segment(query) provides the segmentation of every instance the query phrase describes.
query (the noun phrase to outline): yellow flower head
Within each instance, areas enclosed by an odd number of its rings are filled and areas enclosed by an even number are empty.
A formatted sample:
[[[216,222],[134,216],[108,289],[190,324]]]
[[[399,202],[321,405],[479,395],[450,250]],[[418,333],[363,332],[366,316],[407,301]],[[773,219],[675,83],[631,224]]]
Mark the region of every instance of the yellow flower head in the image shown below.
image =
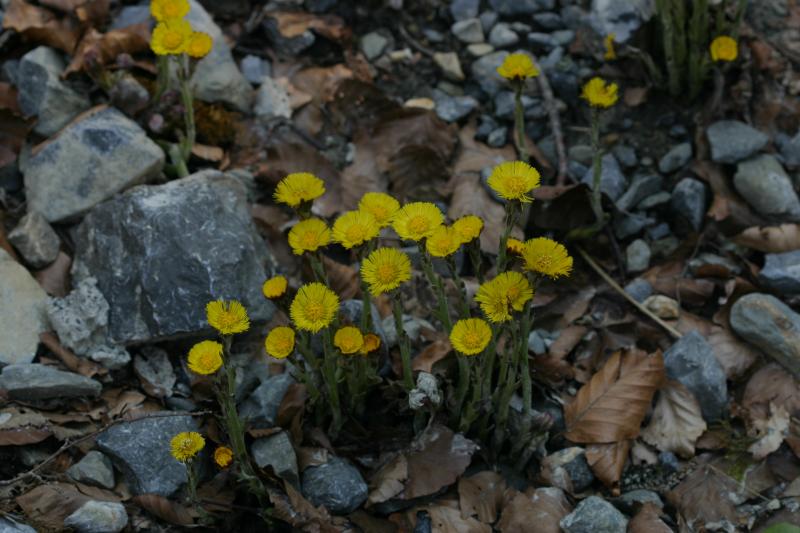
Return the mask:
[[[235,334],[244,332],[248,330],[250,325],[248,314],[244,306],[239,302],[235,300],[228,302],[217,300],[208,303],[206,307],[207,317],[208,323],[223,335]]]
[[[364,337],[358,328],[351,326],[346,326],[337,330],[334,336],[333,343],[343,354],[354,354],[358,352],[362,349],[364,342]]]
[[[607,108],[612,106],[618,101],[618,87],[616,83],[607,83],[602,78],[596,77],[592,77],[583,87],[581,97],[585,99],[592,107],[603,108]]]
[[[331,240],[331,232],[327,225],[323,220],[316,218],[311,218],[301,221],[294,225],[291,229],[288,236],[288,242],[295,255],[301,255],[305,252],[313,252],[329,244]]]
[[[297,328],[315,333],[328,326],[334,319],[339,307],[339,297],[323,283],[315,282],[301,286],[290,307],[290,315],[292,320]]]
[[[533,200],[528,194],[534,189],[540,186],[540,174],[533,166],[521,161],[513,161],[499,164],[493,170],[488,179],[488,185],[501,197],[507,200],[516,200],[524,203],[528,203]]]
[[[322,180],[310,173],[293,173],[288,175],[279,182],[274,193],[274,198],[277,202],[286,204],[291,207],[298,207],[302,202],[311,201],[321,196],[325,193],[325,186]]]
[[[491,329],[487,322],[482,319],[471,318],[460,320],[454,325],[450,334],[450,340],[453,347],[462,354],[467,355],[475,355],[481,353],[487,346],[491,338]]]
[[[715,38],[710,45],[710,54],[713,61],[734,61],[738,56],[738,46],[736,41],[731,37],[723,35]]]
[[[180,19],[186,16],[190,10],[190,5],[188,0],[151,0],[150,9],[151,14],[157,21],[162,22],[175,19]]]
[[[508,238],[506,246],[507,250],[513,254],[521,256],[524,250],[524,242],[514,238]]]
[[[393,197],[387,194],[379,192],[369,192],[364,194],[359,202],[358,207],[359,211],[365,211],[373,215],[376,221],[381,228],[385,227],[391,224],[392,219],[400,208],[399,202]]]
[[[381,345],[381,341],[379,336],[372,333],[368,333],[364,335],[363,344],[359,352],[364,355],[371,353],[377,350]]]
[[[213,458],[218,467],[225,468],[229,466],[232,462],[233,458],[233,454],[232,450],[228,447],[224,446],[220,446],[215,449]]]
[[[151,49],[158,55],[177,55],[185,52],[193,31],[189,22],[181,19],[170,19],[158,23],[153,30],[151,40]]]
[[[610,33],[605,37],[603,41],[605,49],[604,58],[607,61],[616,60],[617,56],[614,46],[614,43],[616,35],[614,33]]]
[[[288,286],[288,282],[287,278],[281,275],[278,275],[266,280],[262,286],[262,292],[266,298],[271,299],[279,298],[285,294]]]
[[[483,283],[479,288],[475,298],[489,321],[496,323],[505,322],[512,319],[511,311],[522,311],[525,305],[533,296],[533,290],[525,276],[515,271],[501,273],[491,281]]]
[[[566,276],[570,274],[573,266],[573,259],[568,253],[565,247],[561,244],[547,238],[536,238],[526,241],[523,253],[523,258],[525,262],[525,269],[545,275],[555,279],[562,276]]]
[[[372,239],[378,236],[380,232],[380,227],[375,218],[371,213],[359,210],[347,212],[338,217],[333,226],[333,239],[348,249],[359,246]]]
[[[279,326],[272,329],[267,336],[265,340],[265,351],[271,356],[277,359],[282,359],[288,357],[294,351],[295,343],[295,333],[292,328],[285,326]]]
[[[211,50],[213,45],[213,41],[210,35],[206,33],[197,31],[193,31],[186,47],[186,53],[193,58],[204,58]]]
[[[443,223],[444,217],[440,209],[432,203],[426,202],[414,202],[405,205],[397,212],[393,220],[392,225],[397,234],[403,239],[418,241],[431,235],[435,229]]]
[[[362,262],[361,271],[362,278],[369,286],[369,291],[374,297],[395,289],[411,278],[411,263],[409,258],[405,253],[394,248],[382,247],[374,251]]]
[[[529,78],[535,77],[539,75],[539,71],[529,56],[523,53],[513,53],[506,56],[500,67],[497,68],[497,72],[504,78],[510,80],[523,80]]]
[[[222,365],[223,361],[222,357],[223,347],[219,342],[207,340],[195,344],[190,350],[188,356],[188,368],[195,373],[202,375],[209,375],[215,373]]]
[[[484,225],[483,221],[480,217],[473,215],[466,215],[456,220],[452,225],[461,240],[462,244],[468,243],[479,237]]]
[[[180,432],[171,439],[170,446],[171,453],[174,458],[181,462],[187,462],[194,458],[197,454],[205,445],[205,440],[198,432]]]
[[[433,233],[426,239],[426,249],[429,254],[434,257],[446,257],[455,253],[459,248],[463,242],[459,233],[451,226],[447,226],[441,225],[435,229]]]

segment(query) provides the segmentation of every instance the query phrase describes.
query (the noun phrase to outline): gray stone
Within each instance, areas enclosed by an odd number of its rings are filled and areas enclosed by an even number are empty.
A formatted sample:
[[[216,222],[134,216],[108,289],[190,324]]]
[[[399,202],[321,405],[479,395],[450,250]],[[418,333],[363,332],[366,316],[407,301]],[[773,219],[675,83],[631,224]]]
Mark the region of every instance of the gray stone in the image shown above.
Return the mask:
[[[706,192],[706,188],[702,181],[687,177],[682,179],[675,187],[672,193],[670,204],[673,210],[687,221],[695,231],[699,231],[702,227],[704,217],[707,203]]]
[[[511,28],[509,24],[505,23],[497,23],[492,29],[489,35],[489,43],[496,48],[502,48],[514,45],[519,42],[519,36]]]
[[[255,103],[253,111],[258,118],[262,120],[267,120],[278,117],[291,118],[292,112],[289,96],[284,86],[280,84],[272,78],[267,77],[262,79],[262,83],[256,94]]]
[[[0,300],[3,304],[0,308],[0,331],[13,333],[0,335],[0,363],[8,364],[19,363],[29,363],[34,359],[39,343],[39,334],[49,329],[46,314],[47,294],[25,268],[13,259],[4,249],[0,248]]]
[[[672,197],[671,193],[664,191],[660,191],[643,199],[636,207],[641,210],[648,210],[656,207],[670,202]]]
[[[506,145],[508,141],[508,131],[506,127],[500,127],[490,132],[490,133],[487,139],[487,144],[491,147],[500,148]]]
[[[302,474],[302,493],[315,506],[324,506],[333,514],[347,514],[358,508],[366,500],[368,493],[368,487],[358,469],[345,460],[338,457],[330,457],[327,463],[306,468]]]
[[[551,34],[557,46],[566,46],[570,45],[575,38],[576,33],[572,30],[557,30]]]
[[[255,55],[247,55],[240,61],[240,66],[242,74],[247,81],[254,85],[260,85],[265,77],[271,76],[271,64],[267,61]]]
[[[620,44],[628,42],[639,27],[649,20],[655,12],[655,0],[592,0],[590,19],[591,24],[598,33],[603,36],[615,33],[615,41]]]
[[[669,378],[679,381],[691,391],[700,404],[703,416],[707,422],[713,422],[721,418],[726,408],[727,400],[727,386],[725,374],[720,364],[714,355],[712,347],[698,331],[694,330],[685,335],[671,346],[664,354],[664,361],[667,374]]]
[[[620,239],[626,239],[629,237],[640,234],[647,226],[655,223],[655,219],[636,213],[631,214],[625,214],[620,217],[615,217],[613,223],[615,235]]]
[[[550,31],[559,29],[563,27],[563,22],[561,18],[557,13],[548,12],[534,14],[532,17],[535,23],[542,28]]]
[[[530,15],[539,11],[543,11],[552,10],[555,6],[555,0],[489,0],[490,7],[501,15],[505,16],[522,15]]]
[[[652,242],[650,246],[653,257],[668,257],[679,248],[681,242],[676,236],[671,236]]]
[[[291,484],[296,488],[300,488],[298,466],[295,452],[288,434],[285,430],[268,436],[257,439],[251,444],[251,452],[254,460],[260,468],[271,467],[275,474]]]
[[[716,122],[709,126],[706,132],[710,144],[712,160],[721,163],[735,163],[749,157],[764,147],[769,139],[767,135],[740,121],[723,120]]]
[[[775,254],[766,254],[764,267],[759,274],[759,279],[764,286],[779,294],[800,294],[800,249],[795,251]]]
[[[0,533],[36,533],[35,529],[28,525],[14,520],[8,514],[4,517],[0,517]]]
[[[584,449],[579,447],[570,447],[555,452],[543,460],[550,467],[559,467],[565,470],[571,480],[573,492],[581,492],[590,487],[595,478],[587,462]]]
[[[452,81],[463,81],[465,78],[458,56],[455,52],[435,52],[433,56],[433,60],[442,70],[446,78]]]
[[[777,159],[772,154],[763,154],[738,164],[736,173],[734,177],[734,185],[737,191],[753,208],[761,214],[768,217],[796,221],[800,221],[800,202],[790,179]]]
[[[103,386],[97,381],[78,374],[62,371],[52,367],[33,363],[29,364],[12,364],[4,367],[0,376],[0,389],[5,389],[11,399],[27,401],[46,400],[56,398],[68,398],[100,395]]]
[[[100,452],[95,450],[91,450],[81,460],[70,467],[66,472],[69,477],[77,482],[109,489],[113,489],[115,485],[113,466],[110,459]]]
[[[412,344],[418,342],[421,336],[422,328],[426,329],[435,330],[432,324],[425,320],[409,315],[403,314],[403,328],[408,336]],[[387,342],[387,347],[390,348],[397,346],[397,336],[394,318],[390,315],[383,319],[382,323]]]
[[[139,378],[146,392],[151,396],[159,398],[167,398],[172,396],[174,387],[176,382],[176,376],[167,352],[161,349],[150,346],[146,346],[141,349],[140,353],[134,357],[134,371]]]
[[[660,160],[658,164],[659,171],[664,174],[668,174],[680,169],[687,165],[691,159],[693,154],[691,143],[686,142],[677,145],[670,149]]]
[[[23,216],[16,227],[8,235],[8,240],[20,253],[28,264],[37,269],[43,268],[53,262],[58,255],[60,247],[59,237],[47,221],[40,213],[33,211]]]
[[[516,98],[513,91],[500,91],[494,96],[495,112],[495,116],[500,119],[513,120],[516,106]],[[531,108],[536,102],[536,100],[524,94],[521,99],[524,108]]]
[[[499,51],[484,55],[473,62],[471,66],[471,70],[473,78],[478,81],[482,90],[490,96],[494,96],[501,88],[506,87],[505,80],[497,73],[497,69],[509,54],[507,51]]]
[[[559,45],[558,43],[552,34],[537,32],[531,32],[527,34],[527,42],[537,51],[541,51],[548,52]]]
[[[647,503],[653,504],[660,508],[664,508],[664,504],[658,493],[644,489],[637,489],[625,493],[613,500],[613,503],[624,512],[631,514],[635,514],[641,506]]]
[[[624,167],[629,169],[637,166],[638,160],[635,148],[626,145],[616,144],[612,150],[612,152],[619,163]]]
[[[128,516],[123,504],[116,502],[89,500],[64,520],[64,525],[72,528],[79,533],[117,533],[123,530],[126,526],[128,522]]]
[[[648,281],[642,278],[635,278],[624,287],[625,292],[635,300],[640,303],[653,294],[654,289]]]
[[[479,17],[484,33],[488,33],[499,20],[499,16],[496,12],[492,11],[486,11],[481,13]]]
[[[389,39],[376,30],[363,36],[360,43],[360,49],[367,59],[371,61],[383,54],[389,44]]]
[[[543,339],[538,330],[530,332],[527,343],[528,350],[532,352],[537,355],[544,355],[547,351],[547,346],[544,339]]]
[[[128,6],[123,6],[112,22],[110,29],[122,29],[134,25],[144,23],[152,23],[152,20],[149,5],[132,5]]]
[[[455,122],[465,117],[478,107],[478,101],[471,96],[458,96],[456,97],[444,96],[436,99],[436,106],[435,110],[438,117],[447,122]]]
[[[49,222],[61,222],[70,220],[84,213],[97,204],[134,185],[144,182],[160,173],[165,161],[164,153],[137,124],[115,109],[111,108],[98,108],[69,126],[32,156],[24,169],[24,179],[29,211],[39,211]]]
[[[793,169],[800,167],[800,130],[793,138],[786,135],[780,135],[776,136],[776,142],[780,150],[784,165]]]
[[[239,406],[241,418],[248,420],[251,427],[260,429],[273,427],[275,425],[279,407],[290,385],[295,382],[289,373],[284,373],[265,379]]]
[[[590,496],[579,503],[573,511],[562,519],[559,524],[565,533],[625,533],[627,529],[628,519],[610,503],[597,496]]]
[[[66,65],[59,53],[52,49],[44,46],[40,46],[25,54],[21,59],[16,74],[19,107],[26,116],[37,116],[37,121],[33,130],[40,135],[49,136],[55,134],[75,117],[91,105],[86,95],[81,94],[66,85],[61,79],[61,75]]]
[[[454,0],[450,3],[449,10],[454,20],[459,21],[477,17],[480,5],[480,0]]]
[[[628,270],[633,273],[641,272],[645,270],[649,267],[651,256],[651,251],[647,243],[641,239],[636,239],[626,247],[626,262]]]
[[[483,43],[484,39],[483,29],[479,18],[472,18],[459,21],[454,23],[451,28],[451,32],[461,41],[468,44]]]
[[[671,233],[670,226],[665,221],[654,226],[652,226],[647,229],[647,233],[648,237],[652,240],[658,240],[666,237]]]
[[[567,152],[569,159],[576,161],[585,166],[591,166],[594,152],[590,145],[585,145],[579,144],[570,146]]]
[[[170,453],[170,440],[179,433],[184,432],[198,431],[198,424],[190,415],[171,412],[151,413],[150,418],[143,418],[114,425],[99,435],[96,442],[99,449],[107,455],[123,475],[129,488],[133,494],[157,494],[168,497],[177,491],[188,480],[185,465],[177,461]]]
[[[109,96],[111,104],[130,117],[134,117],[147,107],[151,98],[150,94],[147,90],[137,79],[130,75],[124,75],[116,81],[109,91]]]
[[[214,171],[206,171],[162,185],[138,187],[94,208],[75,231],[75,260],[72,272],[75,283],[90,277],[97,277],[97,285],[109,303],[108,336],[114,343],[127,344],[193,335],[209,330],[205,310],[206,303],[215,299],[237,299],[247,308],[251,321],[258,323],[270,320],[275,307],[262,296],[260,286],[269,276],[265,266],[273,261],[252,222],[246,201],[246,189],[239,180]]]
[[[649,175],[645,176],[635,176],[627,191],[615,202],[617,207],[621,211],[627,211],[633,208],[644,199],[656,193],[661,189],[663,182],[663,177],[656,175]]]
[[[619,165],[612,154],[605,154],[602,159],[602,164],[600,188],[611,200],[615,201],[621,197],[628,187],[628,182]],[[587,184],[591,188],[593,188],[593,170],[591,166],[583,177],[582,182]]]
[[[755,346],[792,372],[800,380],[800,315],[772,295],[753,293],[740,298],[731,308],[730,319],[730,324],[733,330],[746,341]]]

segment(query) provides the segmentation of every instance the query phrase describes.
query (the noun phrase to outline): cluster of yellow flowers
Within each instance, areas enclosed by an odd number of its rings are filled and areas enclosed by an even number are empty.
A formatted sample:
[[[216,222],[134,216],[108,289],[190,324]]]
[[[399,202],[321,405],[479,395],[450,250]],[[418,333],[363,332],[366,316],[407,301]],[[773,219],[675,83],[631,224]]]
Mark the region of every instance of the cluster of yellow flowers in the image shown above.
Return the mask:
[[[150,6],[150,12],[157,22],[152,34],[151,43],[151,49],[158,55],[179,55],[185,53],[194,58],[203,58],[210,52],[213,44],[211,36],[204,32],[194,31],[190,23],[183,18],[189,13],[190,7],[188,0],[152,0]]]
[[[192,461],[205,446],[205,440],[198,432],[181,432],[174,436],[170,442],[170,451],[173,457],[180,462],[185,463]],[[233,454],[231,449],[225,446],[220,446],[215,449],[213,456],[215,463],[221,468],[225,468],[231,464],[233,458]]]

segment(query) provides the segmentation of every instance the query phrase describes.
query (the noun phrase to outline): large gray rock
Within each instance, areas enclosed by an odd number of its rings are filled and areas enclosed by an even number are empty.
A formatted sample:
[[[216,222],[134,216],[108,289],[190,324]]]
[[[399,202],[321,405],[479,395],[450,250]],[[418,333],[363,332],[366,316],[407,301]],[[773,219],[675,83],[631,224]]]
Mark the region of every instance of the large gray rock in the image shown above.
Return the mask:
[[[741,298],[732,306],[730,316],[730,324],[733,330],[745,340],[773,358],[793,373],[795,377],[800,378],[800,315],[773,296],[754,292]]]
[[[64,525],[73,529],[79,533],[117,533],[123,530],[126,526],[128,522],[128,516],[123,504],[116,502],[89,500],[64,520]]]
[[[109,489],[113,489],[115,485],[113,466],[109,458],[100,452],[92,449],[80,461],[70,467],[66,472],[70,478],[81,483],[97,486]]]
[[[775,254],[766,254],[764,267],[759,274],[759,278],[762,284],[774,291],[780,294],[800,294],[800,249],[795,251]]]
[[[161,412],[162,416],[146,418],[118,424],[111,427],[97,437],[97,447],[111,458],[113,462],[123,474],[130,490],[135,494],[153,493],[168,497],[178,490],[187,480],[186,466],[178,461],[170,454],[170,440],[179,433],[199,430],[193,417],[181,413]]]
[[[612,200],[617,200],[623,195],[628,187],[628,182],[619,165],[615,157],[610,153],[603,156],[602,161],[601,178],[600,189]],[[587,184],[591,188],[593,188],[593,168],[590,166],[583,177],[582,182]]]
[[[165,159],[162,149],[149,139],[142,128],[115,109],[101,107],[87,114],[66,128],[33,155],[24,170],[24,179],[29,211],[39,211],[49,222],[60,222],[73,219],[87,211],[100,202],[129,187],[144,182],[160,173]]]
[[[295,452],[288,434],[285,430],[278,433],[257,439],[251,444],[251,451],[254,460],[260,468],[265,468],[270,467],[277,476],[292,484],[296,488],[300,487],[297,461]]]
[[[777,159],[772,154],[764,154],[739,163],[734,179],[734,185],[737,191],[754,209],[764,216],[785,220],[800,221],[800,201],[793,187],[791,180]]]
[[[271,259],[263,241],[254,228],[246,202],[246,190],[240,181],[213,171],[206,171],[159,186],[138,187],[98,206],[89,213],[75,231],[75,260],[72,273],[75,281],[96,277],[98,287],[109,304],[109,337],[113,342],[127,344],[184,336],[208,330],[205,308],[207,302],[216,299],[238,299],[247,309],[252,322],[269,321],[275,307],[262,296],[259,285],[269,277],[265,266]]]
[[[0,517],[0,533],[36,533],[36,530],[30,526],[21,522],[17,522],[12,520],[10,516]]]
[[[489,96],[493,96],[503,88],[507,86],[506,81],[497,73],[497,69],[509,54],[507,51],[500,51],[487,54],[474,61],[471,66],[471,70],[473,78],[478,81],[482,90],[486,92]]]
[[[706,210],[707,200],[706,186],[701,181],[688,177],[683,179],[675,186],[670,199],[670,205],[675,212],[687,222],[696,232],[701,229]]]
[[[649,20],[655,12],[655,0],[593,0],[590,15],[591,24],[598,33],[604,36],[614,33],[616,43],[626,43],[640,26]]]
[[[239,408],[242,418],[249,421],[250,426],[256,428],[269,428],[275,425],[279,407],[289,387],[295,381],[288,372],[265,379],[241,404]]]
[[[700,404],[703,416],[707,421],[712,422],[718,420],[724,413],[727,402],[727,385],[724,370],[714,355],[712,347],[700,333],[694,330],[685,335],[671,346],[664,354],[664,361],[667,374],[669,378],[677,380],[689,389],[694,395]]]
[[[14,260],[4,249],[0,248],[0,303],[0,332],[4,332],[0,337],[0,363],[8,364],[19,363],[29,363],[34,359],[38,346],[40,333],[48,330],[46,312],[47,294],[25,268]]]
[[[488,0],[492,9],[502,15],[510,16],[517,15],[529,15],[539,11],[553,10],[555,4],[555,0]]]
[[[627,529],[628,519],[610,503],[597,496],[590,496],[579,503],[573,511],[562,519],[559,524],[565,533],[625,533]]]
[[[14,364],[4,367],[0,376],[0,389],[5,389],[11,399],[27,401],[46,400],[56,398],[67,398],[99,395],[102,389],[102,385],[96,381],[78,374],[62,371],[52,367],[39,364],[29,363],[31,364]]]
[[[347,514],[355,510],[366,500],[368,493],[368,487],[358,469],[345,460],[338,457],[331,457],[327,463],[306,468],[302,475],[302,494],[315,506],[324,506],[333,514]]]
[[[35,116],[39,118],[33,130],[41,135],[50,136],[57,132],[81,112],[89,108],[91,104],[86,96],[77,92],[65,84],[60,77],[66,65],[60,54],[51,48],[40,46],[25,54],[21,59],[16,74],[16,82],[18,89],[18,102],[21,110],[27,116]]]
[[[48,222],[40,213],[34,211],[28,213],[20,219],[19,223],[8,235],[8,239],[24,258],[26,262],[36,269],[43,268],[53,262],[58,255],[60,247],[60,239]]]
[[[767,135],[742,122],[726,120],[716,122],[707,128],[707,135],[711,149],[712,160],[721,163],[735,163],[752,155],[765,146],[769,139]]]

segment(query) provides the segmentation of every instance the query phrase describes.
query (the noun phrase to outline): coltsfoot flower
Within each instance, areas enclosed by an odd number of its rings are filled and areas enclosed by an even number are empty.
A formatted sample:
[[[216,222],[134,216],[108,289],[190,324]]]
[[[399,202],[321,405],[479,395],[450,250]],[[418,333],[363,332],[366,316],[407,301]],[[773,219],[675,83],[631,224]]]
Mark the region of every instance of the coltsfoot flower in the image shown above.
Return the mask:
[[[444,217],[440,209],[432,203],[428,202],[414,202],[405,205],[397,212],[393,220],[392,225],[397,234],[403,239],[418,241],[431,235],[435,229],[443,223]]]
[[[188,356],[188,366],[191,371],[197,374],[204,375],[209,375],[214,373],[222,366],[223,362],[222,354],[223,352],[223,346],[219,342],[207,340],[195,344],[190,350]]]
[[[217,300],[208,303],[206,307],[207,317],[208,323],[222,335],[227,335],[245,332],[249,329],[250,324],[248,315],[244,306],[239,302],[235,300],[228,302],[221,300]]]
[[[205,440],[198,432],[180,432],[171,439],[170,446],[170,450],[173,457],[180,462],[187,462],[194,458],[205,446]]]
[[[730,62],[735,60],[738,56],[738,46],[736,41],[731,37],[723,35],[715,38],[710,45],[710,54],[713,61],[723,61]]]
[[[371,333],[367,333],[364,337],[363,344],[360,350],[360,354],[366,355],[375,351],[381,346],[381,341],[379,336],[375,334]]]
[[[321,196],[325,193],[325,187],[323,181],[311,173],[293,173],[288,175],[279,182],[274,193],[274,198],[277,202],[286,204],[291,207],[297,207],[304,202],[311,201]]]
[[[466,215],[456,220],[452,225],[459,236],[463,244],[468,243],[479,237],[483,228],[484,224],[483,220],[479,217],[475,215]]]
[[[151,14],[157,21],[162,22],[175,19],[180,19],[186,16],[190,10],[190,5],[188,0],[151,0],[150,9]]]
[[[339,297],[323,283],[315,282],[302,286],[299,290],[290,307],[290,315],[292,320],[297,328],[315,333],[328,326],[333,320],[339,308]]]
[[[347,249],[359,246],[372,239],[378,236],[380,232],[380,227],[374,216],[370,212],[357,210],[347,212],[338,217],[333,226],[333,239]]]
[[[479,288],[475,298],[489,321],[496,323],[505,322],[512,319],[511,311],[522,311],[526,303],[533,298],[533,290],[525,276],[518,272],[512,271],[502,273],[490,281],[484,283]]]
[[[158,55],[177,55],[185,52],[193,31],[189,22],[181,19],[169,19],[157,24],[153,30],[151,40],[151,49]]]
[[[262,287],[262,292],[267,299],[277,299],[284,295],[288,286],[288,281],[286,277],[281,275],[278,275],[265,281]]]
[[[618,87],[616,83],[608,83],[600,77],[592,77],[583,87],[581,97],[587,101],[592,107],[603,108],[608,108],[614,105],[618,99]]]
[[[447,226],[441,225],[435,229],[431,235],[427,238],[425,243],[427,252],[432,256],[441,258],[450,256],[456,252],[463,242],[458,232],[451,226]]]
[[[292,328],[285,326],[279,326],[272,329],[267,336],[265,340],[265,351],[271,356],[277,359],[284,359],[293,353],[295,345],[295,333]]]
[[[520,240],[513,238],[509,238],[507,241],[506,247],[508,251],[516,255],[522,255],[524,248],[524,242]]]
[[[346,326],[337,330],[334,336],[333,343],[342,353],[347,355],[356,353],[360,351],[364,344],[364,337],[358,328],[351,326]]]
[[[373,215],[376,221],[381,228],[390,225],[394,216],[400,208],[399,202],[393,197],[387,194],[379,192],[367,192],[361,198],[358,205],[359,210],[368,212]]]
[[[475,355],[481,353],[487,346],[491,338],[491,328],[485,320],[474,318],[459,320],[453,327],[450,334],[450,340],[453,347],[462,354],[467,355]]]
[[[528,194],[540,185],[540,174],[533,166],[521,161],[513,161],[499,164],[493,170],[487,181],[488,185],[501,197],[507,200],[516,200],[527,204],[533,200]]]
[[[288,242],[292,249],[294,254],[301,255],[306,252],[313,252],[329,244],[331,240],[331,232],[327,224],[322,220],[318,218],[311,218],[301,221],[294,225],[290,230],[288,236]]]
[[[362,262],[361,271],[362,278],[369,286],[369,291],[374,297],[395,289],[411,278],[411,263],[407,254],[394,248],[382,247],[374,251]]]
[[[542,274],[555,279],[562,276],[566,276],[570,274],[573,266],[573,259],[562,244],[547,238],[534,238],[525,242],[525,248],[523,252],[523,257],[525,264],[525,269],[534,272]]]
[[[186,53],[191,57],[199,59],[205,57],[211,50],[213,45],[213,41],[210,35],[204,32],[197,31],[193,31],[186,46]]]
[[[215,449],[213,458],[218,467],[222,468],[226,468],[232,463],[233,457],[233,452],[229,447],[225,446],[220,446]]]
[[[607,61],[616,60],[617,56],[614,45],[616,35],[613,33],[609,33],[611,34],[606,35],[603,41],[605,49],[604,58]]]
[[[522,53],[512,53],[507,56],[501,65],[497,68],[497,72],[504,78],[510,80],[523,80],[529,78],[535,77],[539,75],[539,71],[533,63],[532,59],[526,54]]]

